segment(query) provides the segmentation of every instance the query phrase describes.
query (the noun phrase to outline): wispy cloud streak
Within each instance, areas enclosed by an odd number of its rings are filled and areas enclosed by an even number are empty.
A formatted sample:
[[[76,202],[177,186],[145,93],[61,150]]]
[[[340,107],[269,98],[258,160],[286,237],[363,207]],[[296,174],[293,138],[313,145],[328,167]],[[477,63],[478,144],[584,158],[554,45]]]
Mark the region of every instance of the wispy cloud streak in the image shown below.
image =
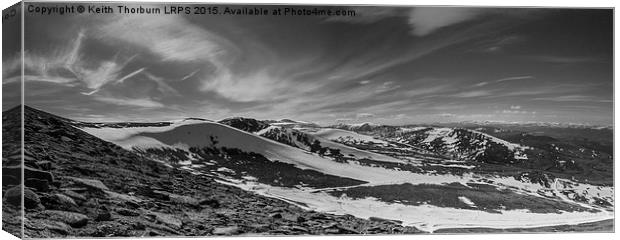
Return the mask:
[[[509,81],[522,80],[535,79],[535,77],[533,76],[514,76],[516,77],[511,77],[503,78],[495,80],[495,82],[504,82]]]

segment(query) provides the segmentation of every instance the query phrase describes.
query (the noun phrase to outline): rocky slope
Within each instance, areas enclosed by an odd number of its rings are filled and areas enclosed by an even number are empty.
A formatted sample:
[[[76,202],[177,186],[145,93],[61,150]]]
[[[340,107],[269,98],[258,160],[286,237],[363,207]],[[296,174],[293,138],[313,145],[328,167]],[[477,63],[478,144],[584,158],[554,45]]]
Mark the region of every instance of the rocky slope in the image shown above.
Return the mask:
[[[258,234],[355,234],[378,233],[416,233],[420,231],[412,227],[403,227],[396,223],[380,219],[366,220],[346,215],[334,215],[307,211],[283,201],[265,197],[230,186],[218,183],[214,177],[199,175],[146,158],[88,134],[73,126],[74,122],[25,106],[25,155],[25,210],[24,236],[38,238],[78,236],[87,237],[138,236],[192,236]],[[19,202],[7,197],[12,188],[19,188],[15,183],[5,182],[3,189],[4,216],[14,213]],[[18,127],[20,122],[10,117],[20,116],[17,108],[3,113],[3,131],[9,131]],[[3,162],[9,161],[4,152],[20,148],[14,142],[3,140]],[[3,218],[4,225],[19,228],[19,224],[15,225]],[[12,177],[21,178],[16,172]]]
[[[22,234],[22,217],[21,200],[22,192],[20,188],[9,189],[20,183],[20,178],[8,173],[18,171],[21,177],[21,151],[19,147],[21,140],[21,112],[19,108],[15,108],[10,111],[3,112],[2,116],[3,126],[12,126],[10,127],[3,127],[2,132],[2,165],[3,167],[2,178],[3,187],[2,185],[3,198],[14,203],[14,205],[6,204],[6,201],[3,202],[2,225],[2,230],[21,238]]]

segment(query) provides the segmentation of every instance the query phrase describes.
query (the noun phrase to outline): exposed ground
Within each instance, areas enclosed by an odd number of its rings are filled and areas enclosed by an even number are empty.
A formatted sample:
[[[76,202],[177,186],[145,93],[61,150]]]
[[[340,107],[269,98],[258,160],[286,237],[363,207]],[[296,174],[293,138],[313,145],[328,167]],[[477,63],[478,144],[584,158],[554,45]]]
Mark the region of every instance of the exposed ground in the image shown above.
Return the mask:
[[[304,210],[283,201],[265,197],[215,182],[212,177],[193,175],[186,171],[167,167],[160,163],[140,157],[113,144],[103,141],[67,124],[60,118],[26,107],[25,122],[26,180],[26,202],[32,202],[26,208],[25,237],[45,238],[74,236],[95,237],[134,236],[196,236],[252,234],[325,234],[416,233],[421,232],[412,227],[404,227],[389,221],[371,221],[345,215],[340,216]],[[6,138],[4,150],[17,149],[18,135],[8,130],[17,126],[18,121],[5,121],[4,127]],[[19,226],[18,219],[4,218],[3,225],[7,231],[15,233]],[[9,216],[16,211],[15,203],[4,198],[4,216]],[[19,111],[14,109],[3,114],[7,118],[19,117]],[[3,186],[3,194],[9,189],[16,186]]]
[[[26,106],[25,119],[25,196],[26,216],[24,236],[40,238],[76,236],[89,237],[250,235],[337,234],[379,234],[424,233],[414,227],[404,227],[397,221],[377,218],[363,219],[348,215],[337,215],[308,211],[284,201],[263,196],[231,186],[219,183],[216,175],[195,175],[172,162],[160,161],[161,152],[132,152],[88,134],[72,126],[73,122]],[[520,209],[523,205],[538,213],[564,211],[587,211],[579,206],[548,200],[524,198],[507,190],[500,190],[483,186],[455,184],[445,185],[414,185],[408,184],[350,188],[331,191],[332,195],[339,196],[345,194],[350,198],[374,197],[386,202],[409,204],[431,203],[443,207],[481,210],[495,214],[499,210]],[[223,149],[194,149],[205,172],[217,171],[222,167],[231,171],[218,171],[229,177],[240,178],[246,175],[254,176],[257,182],[273,186],[290,187],[305,185],[324,188],[353,186],[365,183],[358,180],[326,174],[313,170],[295,168],[291,163],[272,162],[259,154]],[[17,235],[21,225],[18,206],[20,202],[5,196],[19,188],[20,168],[6,168],[19,163],[19,110],[15,109],[3,113],[3,179],[3,229]],[[613,231],[613,221],[601,221],[586,224],[531,228],[493,229],[488,228],[440,229],[436,233],[493,232]],[[414,172],[423,171],[415,165],[408,169],[402,169],[408,165],[360,159],[356,162],[362,165],[379,165],[386,168],[397,168]],[[466,169],[448,168],[451,174],[467,173]],[[423,170],[434,169],[432,165],[425,166]],[[516,171],[504,174],[511,175],[520,173]],[[175,152],[165,152],[168,157]]]

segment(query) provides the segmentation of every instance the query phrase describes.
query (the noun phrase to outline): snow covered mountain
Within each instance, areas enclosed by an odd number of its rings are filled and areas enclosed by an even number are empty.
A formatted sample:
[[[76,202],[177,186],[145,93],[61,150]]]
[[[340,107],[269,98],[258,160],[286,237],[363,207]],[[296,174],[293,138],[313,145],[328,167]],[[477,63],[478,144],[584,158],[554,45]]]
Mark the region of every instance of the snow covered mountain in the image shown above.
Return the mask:
[[[302,121],[297,121],[289,119],[282,119],[280,120],[267,120],[263,121],[273,126],[278,126],[292,128],[298,128],[311,127],[309,128],[315,127],[319,127],[319,125],[313,123]]]
[[[255,119],[247,118],[238,117],[234,118],[229,118],[218,121],[220,123],[245,131],[252,132],[256,132],[261,130],[270,126],[270,124],[264,121],[260,121]]]
[[[548,127],[537,125],[533,127],[528,123],[521,126],[514,125],[457,125],[445,124],[441,126],[417,125],[397,126],[375,125],[362,131],[358,129],[357,133],[393,143],[400,143],[409,146],[423,149],[455,161],[501,165],[507,165],[529,169],[540,169],[558,174],[569,175],[583,180],[609,182],[613,175],[609,165],[613,162],[613,150],[612,131],[608,129],[576,128],[560,128],[556,126]],[[349,125],[336,125],[341,129],[356,129]]]
[[[344,142],[350,142],[356,139],[373,142],[383,141],[383,143],[392,142],[400,143],[418,147],[458,161],[467,161],[491,163],[511,164],[529,159],[526,152],[530,147],[509,142],[482,132],[463,128],[433,127],[422,126],[406,127],[397,127],[365,123],[363,124],[345,125],[341,124],[333,127],[356,132],[363,136],[372,136],[365,139],[355,136],[348,132],[348,136],[337,136],[335,141]]]
[[[509,142],[478,131],[456,128],[432,128],[430,127],[417,130],[411,130],[402,132],[398,137],[394,138],[396,141],[418,146],[450,157],[457,160],[470,161],[475,161],[489,163],[513,163],[520,161],[527,160],[528,158],[526,151],[529,147]]]
[[[361,134],[351,131],[347,131],[339,129],[323,128],[325,129],[321,129],[314,133],[314,135],[318,136],[337,142],[343,143],[349,145],[372,144],[380,144],[385,146],[389,145],[389,142],[366,135]]]
[[[373,131],[377,128],[381,126],[381,125],[373,123],[367,122],[362,123],[350,124],[346,124],[342,123],[331,127],[347,130],[361,132],[368,132]]]
[[[306,209],[339,214],[351,214],[357,217],[391,219],[428,231],[446,228],[481,227],[500,228],[545,226],[588,222],[610,218],[613,214],[613,186],[587,184],[536,170],[510,166],[510,161],[529,161],[528,147],[508,142],[484,133],[464,129],[442,128],[406,128],[366,125],[356,129],[360,132],[315,126],[262,121],[242,118],[235,118],[218,122],[190,119],[165,123],[119,126],[78,124],[74,125],[86,132],[150,159],[163,162],[194,174],[211,176],[221,182],[266,196],[281,199]],[[381,129],[380,133],[372,136],[361,133]],[[467,159],[477,164],[466,164],[462,159]],[[497,160],[490,160],[495,156],[502,156]],[[505,155],[492,155],[498,152]]]

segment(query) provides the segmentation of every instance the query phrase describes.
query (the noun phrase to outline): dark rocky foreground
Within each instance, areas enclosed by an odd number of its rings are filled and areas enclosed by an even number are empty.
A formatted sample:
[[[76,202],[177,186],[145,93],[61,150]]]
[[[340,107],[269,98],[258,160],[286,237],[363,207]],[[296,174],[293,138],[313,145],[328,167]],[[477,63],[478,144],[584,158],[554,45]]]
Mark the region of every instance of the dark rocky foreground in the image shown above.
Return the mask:
[[[90,135],[70,125],[68,120],[25,106],[25,163],[24,175],[25,183],[24,200],[25,210],[24,237],[40,238],[78,236],[85,237],[142,236],[189,236],[263,234],[289,235],[298,234],[380,234],[419,233],[418,228],[404,227],[394,222],[380,219],[366,220],[347,215],[341,216],[308,211],[282,201],[261,196],[215,182],[213,178],[167,167],[160,163],[147,159]],[[9,179],[21,179],[21,169],[11,166],[11,161],[19,160],[19,126],[20,111],[18,107],[3,113],[3,176]],[[19,181],[3,181],[3,229],[18,236],[21,223],[19,217],[19,197],[9,197],[19,194]]]

